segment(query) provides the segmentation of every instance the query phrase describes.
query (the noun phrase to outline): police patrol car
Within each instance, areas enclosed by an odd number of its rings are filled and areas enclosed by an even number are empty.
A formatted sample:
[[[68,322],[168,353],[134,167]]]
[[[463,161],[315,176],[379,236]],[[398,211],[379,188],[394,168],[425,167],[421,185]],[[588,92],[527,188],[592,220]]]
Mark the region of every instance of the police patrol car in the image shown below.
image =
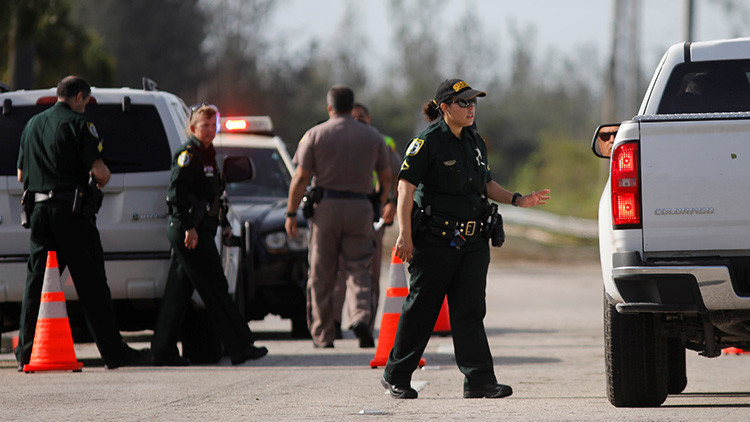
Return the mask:
[[[294,166],[282,140],[273,134],[273,124],[268,116],[220,117],[220,129],[213,143],[216,149],[219,162],[228,156],[247,156],[253,164],[254,179],[227,184],[226,191],[229,198],[229,208],[228,217],[235,233],[240,233],[236,243],[241,247],[231,252],[239,254],[239,265],[237,277],[229,280],[230,284],[236,281],[237,301],[248,320],[262,320],[268,313],[291,319],[292,333],[295,337],[304,337],[308,335],[305,313],[305,287],[308,269],[307,252],[307,225],[300,212],[298,218],[299,236],[295,238],[288,237],[284,228],[287,199]]]
[[[166,236],[167,207],[165,197],[170,178],[170,168],[173,151],[186,141],[188,110],[183,101],[175,95],[157,90],[156,84],[145,78],[143,89],[119,88],[92,88],[91,97],[85,114],[92,122],[102,140],[104,158],[112,173],[109,183],[103,188],[104,200],[96,219],[104,251],[106,271],[120,330],[134,331],[152,328],[159,309],[170,263],[170,246]],[[21,133],[27,121],[34,115],[53,105],[57,101],[55,88],[45,90],[11,91],[0,89],[0,240],[0,322],[3,333],[17,329],[26,277],[26,263],[29,252],[29,231],[22,228],[20,199],[24,188],[17,178],[16,164]],[[182,342],[194,362],[208,361],[205,355],[217,355],[217,342],[205,311],[196,306],[187,317]],[[74,338],[86,337],[88,332],[77,302],[77,295],[69,274],[66,269],[61,276]],[[239,265],[237,247],[219,243],[228,279],[235,280]],[[231,294],[237,296],[237,285],[231,282]]]

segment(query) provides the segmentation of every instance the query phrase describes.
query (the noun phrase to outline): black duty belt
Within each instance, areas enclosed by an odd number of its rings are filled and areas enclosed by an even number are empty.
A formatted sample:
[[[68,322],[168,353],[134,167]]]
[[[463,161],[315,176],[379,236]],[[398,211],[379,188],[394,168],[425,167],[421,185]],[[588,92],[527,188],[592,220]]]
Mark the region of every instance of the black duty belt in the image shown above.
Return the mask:
[[[334,199],[368,199],[368,195],[364,193],[361,193],[349,191],[333,190],[335,189],[324,188],[323,198]]]
[[[447,238],[453,238],[456,234],[457,231],[461,236],[469,237],[481,234],[484,224],[481,220],[457,220],[432,214],[434,215],[429,216],[427,223],[430,228],[432,233]]]
[[[52,199],[57,200],[70,202],[74,202],[75,193],[74,191],[66,190],[54,190],[42,193],[38,192],[34,193],[34,199],[36,203],[47,201]]]

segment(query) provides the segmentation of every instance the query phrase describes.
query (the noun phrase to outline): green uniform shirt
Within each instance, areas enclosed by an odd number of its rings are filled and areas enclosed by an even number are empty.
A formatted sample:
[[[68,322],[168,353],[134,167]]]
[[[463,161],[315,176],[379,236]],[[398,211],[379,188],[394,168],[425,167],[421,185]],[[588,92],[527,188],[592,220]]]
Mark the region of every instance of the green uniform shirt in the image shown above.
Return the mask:
[[[205,148],[196,137],[191,135],[188,141],[177,150],[172,160],[170,184],[167,193],[167,202],[172,206],[172,215],[180,221],[186,231],[194,227],[194,223],[190,212],[191,208],[195,206],[203,199],[208,205],[216,204],[224,188],[220,172],[215,159],[215,149],[212,144]],[[216,216],[206,215],[203,220],[218,223]],[[212,228],[215,232],[216,225]]]
[[[57,102],[54,106],[31,118],[22,132],[17,167],[23,171],[24,187],[32,192],[46,192],[52,190],[73,190],[77,184],[84,184],[88,182],[89,172],[94,161],[102,158],[102,143],[94,125],[82,114],[73,111],[66,102]]]
[[[484,211],[487,202],[484,197],[487,183],[492,179],[487,163],[487,156],[485,143],[472,127],[463,128],[461,139],[456,138],[444,120],[441,119],[414,138],[408,148],[398,178],[403,179],[418,187],[414,199],[421,208],[431,206],[431,211],[462,220],[470,220],[478,218]]]

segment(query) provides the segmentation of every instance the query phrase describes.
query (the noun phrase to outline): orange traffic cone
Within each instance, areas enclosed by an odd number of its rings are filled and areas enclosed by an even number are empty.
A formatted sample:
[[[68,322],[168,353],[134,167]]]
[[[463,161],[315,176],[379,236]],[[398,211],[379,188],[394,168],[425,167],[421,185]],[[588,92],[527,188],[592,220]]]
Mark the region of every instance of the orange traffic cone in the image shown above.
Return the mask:
[[[450,335],[451,329],[449,315],[447,298],[445,298],[444,302],[441,309],[434,328],[433,333],[445,336]]]
[[[387,362],[389,353],[393,347],[397,328],[401,312],[405,298],[408,294],[408,290],[403,262],[396,254],[394,246],[392,253],[390,272],[390,280],[386,295],[382,316],[376,352],[374,357],[370,363],[371,368],[375,368],[379,366],[384,366]],[[419,366],[424,366],[426,362],[424,358],[420,358]]]
[[[30,362],[23,367],[24,372],[60,370],[61,371],[72,370],[77,372],[81,371],[83,364],[76,359],[70,327],[65,304],[65,299],[60,280],[56,256],[56,252],[50,250],[48,254],[38,317],[36,325]]]
[[[733,347],[730,347],[722,349],[723,354],[733,354],[737,355],[744,354],[750,354],[750,351],[745,350],[738,348]]]

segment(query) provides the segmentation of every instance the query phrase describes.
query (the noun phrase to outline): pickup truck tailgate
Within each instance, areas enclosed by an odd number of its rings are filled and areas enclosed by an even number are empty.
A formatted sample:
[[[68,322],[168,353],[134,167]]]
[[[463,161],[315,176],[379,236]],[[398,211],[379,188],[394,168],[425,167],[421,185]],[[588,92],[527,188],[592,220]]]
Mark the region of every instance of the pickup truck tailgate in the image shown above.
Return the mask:
[[[643,240],[645,252],[691,252],[727,250],[750,250],[750,122],[746,120],[683,120],[679,121],[641,121],[640,142]]]

